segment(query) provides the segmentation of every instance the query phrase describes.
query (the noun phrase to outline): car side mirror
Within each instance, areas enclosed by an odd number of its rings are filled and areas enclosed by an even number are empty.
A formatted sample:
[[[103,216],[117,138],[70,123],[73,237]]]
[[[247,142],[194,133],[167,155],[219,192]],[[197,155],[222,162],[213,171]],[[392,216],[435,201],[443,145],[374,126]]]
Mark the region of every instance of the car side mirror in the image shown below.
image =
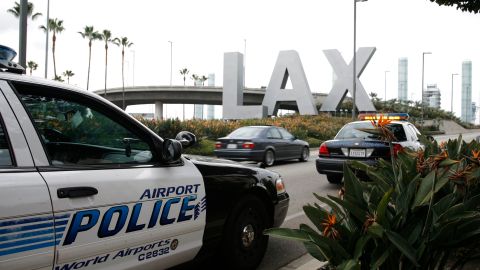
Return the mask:
[[[186,131],[182,131],[177,134],[175,139],[180,142],[184,149],[192,146],[196,144],[197,140],[195,135],[193,133]]]
[[[166,163],[172,163],[177,161],[180,159],[182,151],[182,145],[179,141],[170,139],[165,139],[163,142],[161,149],[161,153],[162,161]]]

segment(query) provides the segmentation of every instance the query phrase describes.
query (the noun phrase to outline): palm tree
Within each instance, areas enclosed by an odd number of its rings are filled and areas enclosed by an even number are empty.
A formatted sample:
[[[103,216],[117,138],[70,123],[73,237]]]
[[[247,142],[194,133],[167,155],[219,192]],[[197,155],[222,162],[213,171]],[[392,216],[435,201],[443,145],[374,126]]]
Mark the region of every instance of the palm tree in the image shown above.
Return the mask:
[[[194,74],[193,75],[192,73],[191,78],[194,82],[194,86],[196,86],[196,82],[198,81],[200,77],[198,75]]]
[[[180,73],[183,77],[184,83],[184,87],[185,85],[186,75],[188,75],[189,71],[187,68],[184,68],[179,71]]]
[[[92,26],[85,26],[84,31],[85,32],[78,32],[84,39],[88,39],[89,43],[88,42],[89,50],[88,68],[87,79],[87,85],[86,90],[90,89],[89,88],[90,67],[91,63],[91,53],[92,41],[101,39],[101,35],[96,31],[94,31],[94,27]]]
[[[67,78],[67,82],[69,85],[69,80],[71,76],[72,78],[75,74],[70,70],[66,70],[63,74],[63,76]]]
[[[203,76],[199,79],[202,81],[202,86],[204,86],[205,81],[208,80],[208,76],[207,78],[205,75],[201,75]]]
[[[42,13],[34,13],[34,7],[33,3],[29,2],[28,1],[27,16],[33,20],[35,20],[37,17],[42,16]],[[17,2],[15,2],[15,6],[12,8],[7,10],[7,12],[13,15],[17,18],[19,18],[20,14],[20,4]]]
[[[62,77],[58,75],[59,76],[55,75],[55,78],[54,76],[53,80],[61,82],[65,82],[64,81]]]
[[[103,30],[103,31],[100,35],[105,44],[105,82],[104,95],[106,99],[107,93],[106,94],[107,89],[107,72],[108,54],[108,45],[109,43],[113,43],[113,39],[110,37],[112,36],[111,31],[107,30]]]
[[[52,38],[52,52],[54,68],[54,74],[55,78],[57,78],[56,69],[56,63],[55,58],[56,60],[55,54],[56,38],[56,34],[61,32],[65,30],[63,26],[63,20],[59,20],[56,18],[54,19],[49,19],[48,24],[48,28],[45,26],[40,26],[40,29],[44,30],[46,32],[47,30],[53,33]]]
[[[124,111],[126,107],[125,104],[125,94],[124,89],[125,91],[124,82],[124,62],[125,48],[131,47],[133,44],[133,43],[129,41],[127,37],[122,37],[120,38],[115,38],[113,42],[118,46],[121,46],[122,48],[122,108]]]
[[[38,64],[36,62],[32,61],[28,61],[27,66],[28,69],[30,69],[30,76],[32,75],[32,71],[37,69],[38,68]]]

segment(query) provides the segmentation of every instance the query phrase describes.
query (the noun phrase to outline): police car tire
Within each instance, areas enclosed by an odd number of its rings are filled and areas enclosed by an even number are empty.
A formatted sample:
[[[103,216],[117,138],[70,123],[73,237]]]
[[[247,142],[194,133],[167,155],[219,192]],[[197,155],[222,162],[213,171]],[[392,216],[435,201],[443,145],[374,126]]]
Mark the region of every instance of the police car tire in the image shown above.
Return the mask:
[[[222,246],[223,259],[226,269],[255,269],[261,262],[265,254],[268,242],[268,236],[263,234],[264,230],[269,227],[269,220],[265,204],[257,197],[253,195],[247,195],[239,201],[232,211],[226,224]],[[245,228],[253,229],[254,235],[254,240],[246,246],[244,245]]]
[[[310,153],[309,147],[304,147],[302,148],[301,157],[300,156],[299,161],[304,162],[308,161]]]
[[[342,180],[343,176],[342,174],[327,174],[327,179],[329,183],[334,184],[340,184]]]

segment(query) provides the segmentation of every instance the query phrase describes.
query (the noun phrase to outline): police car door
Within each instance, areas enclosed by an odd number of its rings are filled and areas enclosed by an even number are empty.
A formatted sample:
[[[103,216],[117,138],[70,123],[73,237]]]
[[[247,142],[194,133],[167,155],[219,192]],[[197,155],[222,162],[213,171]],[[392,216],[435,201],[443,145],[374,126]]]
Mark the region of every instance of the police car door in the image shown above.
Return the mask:
[[[202,177],[194,165],[187,161],[171,166],[161,163],[155,150],[152,133],[115,107],[87,94],[55,88],[34,86],[26,84],[14,85],[30,116],[38,134],[29,138],[29,143],[41,142],[46,151],[39,154],[39,159],[45,159],[45,166],[39,168],[50,189],[55,216],[69,216],[67,227],[58,247],[54,270],[85,269],[124,269],[128,268],[149,269],[161,269],[192,259],[201,247],[205,221],[205,192]]]
[[[0,80],[0,269],[51,269],[54,256],[54,246],[59,243],[55,240],[55,229],[61,236],[65,221],[59,217],[56,229],[54,220],[49,193],[44,181],[36,170],[26,140],[14,114],[2,93],[2,89],[9,86],[6,82]]]

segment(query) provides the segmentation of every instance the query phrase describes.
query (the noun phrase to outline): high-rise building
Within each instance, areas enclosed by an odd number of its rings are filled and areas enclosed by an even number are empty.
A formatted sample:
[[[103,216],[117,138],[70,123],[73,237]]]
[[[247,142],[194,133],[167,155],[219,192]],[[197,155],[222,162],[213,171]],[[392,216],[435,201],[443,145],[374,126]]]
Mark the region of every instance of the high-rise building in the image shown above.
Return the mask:
[[[472,114],[471,123],[474,124],[476,120],[477,109],[476,102],[472,102]]]
[[[206,105],[206,110],[207,112],[206,119],[214,119],[215,115],[215,110],[214,105]],[[214,87],[215,85],[215,75],[214,73],[210,73],[208,76],[208,86],[210,87]]]
[[[472,61],[464,61],[462,64],[462,85],[461,108],[461,120],[468,123],[472,121],[472,107],[471,109],[472,103]]]
[[[408,58],[399,58],[398,63],[398,99],[400,102],[404,102],[408,100]]]
[[[426,91],[425,89],[423,95],[424,104],[427,106],[434,108],[440,108],[441,104],[441,93],[437,86],[437,84],[429,84],[428,83]]]

